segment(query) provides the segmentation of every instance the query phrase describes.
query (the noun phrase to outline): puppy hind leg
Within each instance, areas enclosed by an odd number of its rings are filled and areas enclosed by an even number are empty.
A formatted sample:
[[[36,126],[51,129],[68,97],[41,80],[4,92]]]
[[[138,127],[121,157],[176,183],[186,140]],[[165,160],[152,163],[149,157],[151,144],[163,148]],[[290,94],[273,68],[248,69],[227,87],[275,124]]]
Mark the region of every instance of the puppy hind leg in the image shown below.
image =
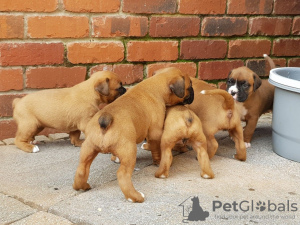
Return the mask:
[[[246,160],[246,148],[245,144],[243,140],[243,132],[242,128],[239,124],[233,129],[229,130],[230,135],[232,136],[235,143],[236,153],[234,156],[234,158],[239,160],[244,161]]]
[[[172,154],[172,150],[176,142],[166,143],[165,143],[162,138],[161,149],[161,159],[160,164],[158,169],[155,173],[155,177],[160,178],[167,178],[169,175],[169,170],[172,163],[173,158]]]
[[[214,135],[210,135],[212,136],[208,136],[207,139],[207,152],[210,160],[213,156],[214,156],[218,148],[218,143],[215,138]]]
[[[153,163],[155,165],[159,165],[161,158],[161,152],[160,145],[160,141],[152,140],[148,140],[150,150],[152,155]]]
[[[133,185],[131,177],[134,170],[135,165],[136,161],[136,157],[137,149],[135,144],[129,144],[125,146],[122,146],[122,149],[115,149],[116,152],[118,152],[118,156],[120,160],[120,166],[117,172],[117,177],[119,185],[126,199],[131,202],[143,202],[144,200],[144,194],[140,192],[136,191],[136,190]],[[123,150],[126,149],[126,151]]]
[[[91,188],[89,184],[87,182],[89,176],[90,168],[91,165],[93,161],[98,154],[98,153],[93,147],[88,145],[88,142],[86,142],[86,145],[84,142],[81,148],[80,155],[80,161],[75,175],[73,187],[76,190],[81,190],[79,189],[86,190],[87,190]]]
[[[77,131],[72,131],[69,133],[71,144],[72,144],[76,147],[81,147],[82,144],[84,140],[80,140],[79,138],[81,134],[81,131],[79,130],[75,130]]]
[[[15,139],[15,145],[20,149],[26,152],[30,153],[34,152],[38,152],[39,150],[38,146],[31,144],[34,140],[34,137],[40,130],[37,126],[25,124],[18,124],[18,127]]]

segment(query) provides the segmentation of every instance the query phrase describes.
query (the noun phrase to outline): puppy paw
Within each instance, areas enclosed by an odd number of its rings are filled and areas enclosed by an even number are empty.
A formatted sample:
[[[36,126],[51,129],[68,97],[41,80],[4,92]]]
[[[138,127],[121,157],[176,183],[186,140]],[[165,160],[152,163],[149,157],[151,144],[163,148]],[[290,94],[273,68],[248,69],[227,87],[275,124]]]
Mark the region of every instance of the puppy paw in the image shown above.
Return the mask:
[[[245,142],[245,146],[246,148],[250,148],[251,147],[251,143],[249,143]]]
[[[119,164],[120,163],[120,159],[117,157],[116,156],[114,162]]]
[[[207,172],[209,173],[203,172],[200,174],[202,178],[207,179],[213,179],[214,177],[214,176],[213,172]]]
[[[146,141],[146,143],[143,143],[141,146],[142,149],[145,150],[149,150],[149,145]]]
[[[202,176],[204,179],[210,179],[211,177],[209,175],[205,174]]]
[[[38,147],[38,146],[35,145],[33,149],[32,150],[33,153],[36,153],[40,151]]]
[[[133,203],[134,202],[139,202],[140,203],[144,201],[145,196],[142,192],[138,191],[137,191],[139,194],[139,196],[133,200],[132,198],[127,198],[127,202],[128,201]]]

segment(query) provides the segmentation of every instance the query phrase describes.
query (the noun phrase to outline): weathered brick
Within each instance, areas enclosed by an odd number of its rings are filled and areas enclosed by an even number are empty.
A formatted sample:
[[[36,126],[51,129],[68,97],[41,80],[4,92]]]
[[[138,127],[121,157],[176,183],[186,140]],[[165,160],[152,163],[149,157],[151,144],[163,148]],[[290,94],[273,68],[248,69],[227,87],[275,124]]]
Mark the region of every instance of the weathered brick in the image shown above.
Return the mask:
[[[6,69],[0,68],[0,91],[18,90],[22,90],[23,88],[23,73],[22,69]]]
[[[226,1],[224,0],[212,0],[208,1],[192,0],[180,0],[179,5],[179,12],[182,14],[225,14],[226,6]]]
[[[224,90],[226,90],[227,86],[227,83],[225,82],[218,82],[218,88]]]
[[[300,67],[300,58],[292,58],[294,59],[290,59],[288,62],[288,66],[291,67]]]
[[[163,17],[153,16],[150,20],[150,27],[149,32],[150,36],[155,37],[179,37],[192,36],[196,36],[199,34],[200,26],[200,18],[198,17]]]
[[[33,38],[77,38],[88,37],[89,33],[89,21],[88,17],[84,16],[35,16],[28,18],[28,31],[27,33],[28,37]]]
[[[15,135],[17,130],[17,126],[14,120],[1,120],[0,123],[0,140],[7,139],[7,138],[11,138],[15,137]]]
[[[88,0],[63,0],[64,6],[66,11],[77,12],[98,12],[103,13],[118,12],[120,8],[120,0],[92,0],[94,1]]]
[[[298,0],[276,0],[274,6],[274,14],[283,15],[299,15],[300,13],[300,1]]]
[[[271,41],[267,40],[257,39],[259,40],[237,40],[229,41],[229,45],[228,58],[241,58],[256,57],[260,57],[264,54],[270,54],[271,46]]]
[[[181,49],[180,58],[183,59],[206,59],[219,58],[223,58],[226,56],[227,48],[227,42],[224,40],[185,40],[181,41]]]
[[[0,43],[0,65],[4,66],[27,65],[44,65],[59,64],[63,63],[64,51],[64,45],[61,43]]]
[[[248,19],[245,17],[239,17],[241,18],[233,17],[219,17],[221,18],[215,17],[207,17],[203,19],[201,33],[202,36],[232,36],[237,35],[241,36],[246,34],[247,30],[248,23]]]
[[[127,43],[127,60],[131,62],[136,61],[165,61],[176,60],[178,57],[178,42],[176,41],[131,41]]]
[[[227,13],[230,14],[271,14],[273,6],[273,0],[228,0],[228,6]]]
[[[246,66],[255,72],[257,75],[262,76],[269,76],[269,72],[271,68],[270,67],[269,63],[264,59],[254,60],[250,59],[252,60],[246,60]],[[284,59],[272,59],[277,66],[284,67],[286,66],[286,60]]]
[[[22,16],[14,15],[0,15],[0,39],[5,38],[7,39],[12,38],[23,38],[24,36],[24,17]]]
[[[217,61],[203,62],[199,62],[198,67],[198,75],[199,79],[206,80],[225,79],[227,78],[230,71],[235,68],[239,67],[244,66],[244,64],[242,60],[235,60],[231,61]]]
[[[96,37],[107,37],[134,36],[139,37],[144,36],[147,34],[148,26],[148,18],[143,16],[124,16],[126,17],[118,16],[101,16],[99,17],[95,17],[92,19],[93,29],[93,36]]]
[[[273,41],[273,55],[276,56],[299,56],[300,48],[300,39],[277,39]]]
[[[24,93],[23,95],[17,94],[19,95],[13,94],[3,94],[5,95],[0,95],[0,116],[3,117],[12,117],[13,113],[12,103],[15,98],[20,98],[24,96]]]
[[[292,30],[292,34],[295,35],[300,35],[300,17],[295,17],[293,23]]]
[[[28,68],[26,72],[26,78],[27,76],[26,84],[27,88],[58,88],[71,87],[85,80],[86,74],[86,67],[81,67],[45,67],[32,68]]]
[[[147,65],[147,77],[149,77],[153,76],[154,72],[160,69],[168,67],[175,67],[179,69],[185,73],[192,77],[196,77],[197,69],[196,64],[192,62],[184,62],[180,63],[159,63],[151,64]]]
[[[273,36],[278,35],[289,35],[292,23],[292,19],[290,18],[273,18],[261,17],[257,17],[255,18],[251,18],[249,21],[249,34],[252,35],[269,35]]]
[[[109,65],[105,65],[101,64],[103,65],[98,65],[90,69],[90,74],[92,74],[98,71],[102,71],[105,70],[114,72],[118,75],[120,79],[123,84],[130,84],[137,83],[143,80],[143,65],[141,64],[119,64]]]
[[[159,0],[123,0],[123,12],[132,13],[140,13],[151,14],[149,13],[166,14],[175,13],[176,11],[176,4],[177,0],[163,0],[165,1]]]
[[[69,61],[74,64],[83,63],[98,63],[115,62],[119,62],[123,60],[124,58],[124,47],[122,43],[123,42],[116,41],[114,42],[100,42],[94,43],[96,42],[75,43],[71,43],[67,45],[67,49],[68,53],[67,56]]]
[[[0,7],[1,11],[15,11],[34,12],[52,12],[56,10],[57,9],[58,1],[58,0],[10,0],[1,0],[0,3]]]

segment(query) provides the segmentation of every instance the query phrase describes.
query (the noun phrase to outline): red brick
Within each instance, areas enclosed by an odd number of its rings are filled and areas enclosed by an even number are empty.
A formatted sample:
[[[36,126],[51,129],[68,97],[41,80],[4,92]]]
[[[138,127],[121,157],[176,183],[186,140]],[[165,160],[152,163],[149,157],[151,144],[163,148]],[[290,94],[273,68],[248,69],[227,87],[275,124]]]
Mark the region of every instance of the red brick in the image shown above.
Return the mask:
[[[198,69],[198,75],[199,79],[206,80],[214,80],[225,79],[227,78],[230,71],[235,68],[239,67],[244,66],[244,64],[242,60],[234,60],[232,61],[215,61],[203,62],[199,62]]]
[[[295,35],[300,35],[300,17],[294,17],[293,25],[292,30],[292,34]]]
[[[224,90],[226,90],[227,86],[227,83],[225,82],[218,82],[218,88]]]
[[[58,1],[59,0],[1,0],[0,3],[0,7],[1,11],[16,11],[35,12],[52,12],[56,10],[57,9]]]
[[[63,63],[64,51],[64,45],[61,43],[0,43],[0,65],[4,66],[27,65],[40,65],[49,64],[47,65],[55,64],[59,64]]]
[[[276,0],[274,6],[274,14],[283,15],[299,15],[300,13],[300,1],[298,0]]]
[[[219,58],[223,58],[226,56],[227,48],[227,42],[224,40],[185,40],[181,41],[181,49],[180,58],[183,59],[206,59]]]
[[[123,12],[132,13],[142,13],[149,14],[153,13],[160,14],[166,14],[175,13],[177,5],[176,4],[177,0],[128,0],[123,0]]]
[[[199,34],[200,26],[200,18],[198,17],[163,17],[153,16],[150,20],[150,28],[149,33],[151,37],[179,37],[192,36],[196,36]]]
[[[0,67],[0,91],[18,90],[22,90],[23,88],[23,70],[21,69],[1,69]]]
[[[273,6],[273,0],[228,0],[228,6],[227,13],[230,14],[271,14]]]
[[[215,17],[205,17],[202,23],[201,35],[204,36],[232,36],[237,35],[242,36],[240,35],[245,35],[247,31],[248,21],[249,20],[245,17],[239,17],[241,18],[233,17],[219,17],[221,18]]]
[[[16,16],[10,15],[0,15],[0,25],[1,23],[0,30],[0,39],[5,38],[7,39],[12,38],[23,38],[24,36],[24,17],[15,15]]]
[[[123,36],[127,37],[130,36],[134,36],[139,37],[144,36],[147,34],[148,26],[148,18],[143,16],[144,17],[128,16],[123,17],[121,16],[101,16],[99,17],[95,17],[92,19],[93,27],[93,36],[96,37],[118,37]]]
[[[119,62],[123,60],[124,58],[124,47],[122,43],[123,42],[116,41],[114,42],[99,42],[95,43],[95,42],[74,43],[68,44],[67,49],[68,53],[67,56],[69,61],[74,64],[83,63],[98,63],[115,62]]]
[[[31,38],[69,38],[71,37],[76,38],[89,37],[89,21],[88,17],[84,16],[35,16],[28,18],[28,29],[27,36]]]
[[[26,74],[27,79],[26,82],[26,86],[29,88],[58,88],[71,87],[85,80],[86,74],[86,67],[40,67],[38,68],[31,68],[27,69]]]
[[[192,62],[184,62],[180,63],[159,63],[151,64],[147,65],[147,77],[149,77],[153,76],[154,72],[160,69],[168,67],[175,67],[179,69],[185,73],[192,77],[196,77],[197,69],[196,64]]]
[[[164,61],[177,60],[178,56],[178,42],[176,41],[131,41],[127,43],[127,60],[132,62],[133,61]]]
[[[277,39],[273,41],[273,55],[276,56],[299,56],[300,48],[300,39]]]
[[[0,122],[0,140],[5,140],[3,139],[11,138],[15,137],[15,135],[17,130],[17,126],[14,120],[3,120],[1,121]]]
[[[228,58],[241,58],[256,57],[260,57],[264,54],[270,54],[271,46],[271,42],[268,40],[257,39],[259,40],[237,40],[229,41],[229,47]]]
[[[120,8],[120,0],[72,0],[63,0],[64,6],[66,11],[77,12],[99,12],[103,13],[118,12]]]
[[[143,80],[143,65],[141,64],[116,64],[112,65],[99,65],[91,68],[90,73],[91,74],[96,73],[94,72],[106,70],[114,72],[118,75],[123,84],[130,84],[137,83]]]
[[[0,95],[0,117],[12,117],[13,113],[12,103],[15,98],[20,98],[24,96],[24,94],[22,95],[18,95],[6,94],[4,95]]]
[[[288,62],[288,66],[291,67],[300,67],[300,58],[292,58],[294,59],[290,59]]]
[[[255,72],[257,75],[262,76],[269,76],[269,72],[271,68],[270,67],[269,63],[264,59],[260,59],[258,60],[247,60],[246,62],[246,66]],[[284,59],[272,59],[277,66],[284,67],[286,66],[286,60]]]
[[[262,17],[259,17],[255,18],[251,18],[249,21],[249,34],[252,35],[269,35],[273,36],[278,35],[289,35],[292,23],[292,19],[290,18],[272,18]]]
[[[207,1],[195,0],[180,0],[179,5],[179,12],[182,14],[225,14],[226,6],[226,1],[224,0],[211,0]]]

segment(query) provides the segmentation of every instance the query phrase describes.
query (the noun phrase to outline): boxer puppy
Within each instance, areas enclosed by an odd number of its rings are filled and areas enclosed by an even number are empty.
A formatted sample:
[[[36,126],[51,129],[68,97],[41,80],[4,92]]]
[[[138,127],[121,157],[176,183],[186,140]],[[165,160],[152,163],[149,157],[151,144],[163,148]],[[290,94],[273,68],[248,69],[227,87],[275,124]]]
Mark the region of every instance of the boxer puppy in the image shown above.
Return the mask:
[[[167,68],[161,70],[155,75],[141,82],[127,91],[126,93],[94,115],[94,116],[89,122],[86,129],[86,139],[82,145],[79,165],[76,172],[73,187],[76,190],[82,189],[86,190],[91,188],[87,182],[90,168],[92,162],[99,152],[104,153],[111,153],[120,159],[120,166],[117,173],[119,185],[126,199],[132,202],[144,202],[144,195],[136,190],[133,185],[131,178],[136,161],[137,148],[136,144],[142,142],[146,137],[151,145],[152,156],[154,161],[160,160],[160,142],[162,134],[165,116],[166,106],[170,106],[178,104],[190,104],[194,98],[194,94],[191,81],[189,76],[182,73],[179,69],[173,68]]]
[[[94,74],[87,80],[69,88],[55,89],[44,90],[29,94],[22,98],[16,98],[13,102],[13,117],[18,126],[15,141],[16,146],[20,149],[26,152],[39,152],[39,147],[30,143],[34,140],[34,136],[44,129],[46,127],[53,128],[65,132],[69,132],[71,143],[76,146],[81,146],[82,140],[79,140],[79,138],[81,131],[85,132],[85,128],[88,122],[99,109],[98,107],[100,103],[110,103],[126,91],[116,74],[108,71],[102,71]]]
[[[246,160],[246,150],[245,145],[243,139],[243,132],[240,119],[238,110],[232,97],[224,90],[217,89],[205,82],[195,78],[191,78],[195,94],[193,103],[186,107],[191,110],[198,116],[202,123],[203,131],[206,137],[207,143],[207,151],[210,159],[214,156],[216,152],[218,147],[218,143],[216,140],[214,135],[221,130],[228,130],[230,135],[233,139],[235,143],[236,153],[233,157],[239,160],[244,161]]]
[[[250,143],[257,124],[258,120],[260,116],[273,108],[274,86],[269,83],[268,80],[261,80],[259,76],[247,67],[238,67],[240,68],[233,69],[228,76],[227,83],[227,90],[233,97],[237,103],[239,109],[240,115],[241,120],[246,122],[246,125],[244,129],[244,140],[247,148],[252,146]],[[270,63],[271,68],[275,68],[275,64]],[[269,62],[271,61],[267,58],[266,58]]]
[[[207,152],[207,147],[206,138],[203,132],[201,122],[194,112],[188,109],[184,106],[178,106],[167,107],[166,115],[163,132],[161,140],[161,158],[160,165],[158,169],[155,174],[155,177],[160,178],[165,178],[169,176],[169,169],[171,165],[173,157],[172,154],[172,150],[176,144],[178,142],[184,139],[184,143],[192,147],[197,154],[197,158],[200,165],[201,171],[201,177],[206,178],[213,178],[214,176],[213,172],[211,168],[209,158]]]

